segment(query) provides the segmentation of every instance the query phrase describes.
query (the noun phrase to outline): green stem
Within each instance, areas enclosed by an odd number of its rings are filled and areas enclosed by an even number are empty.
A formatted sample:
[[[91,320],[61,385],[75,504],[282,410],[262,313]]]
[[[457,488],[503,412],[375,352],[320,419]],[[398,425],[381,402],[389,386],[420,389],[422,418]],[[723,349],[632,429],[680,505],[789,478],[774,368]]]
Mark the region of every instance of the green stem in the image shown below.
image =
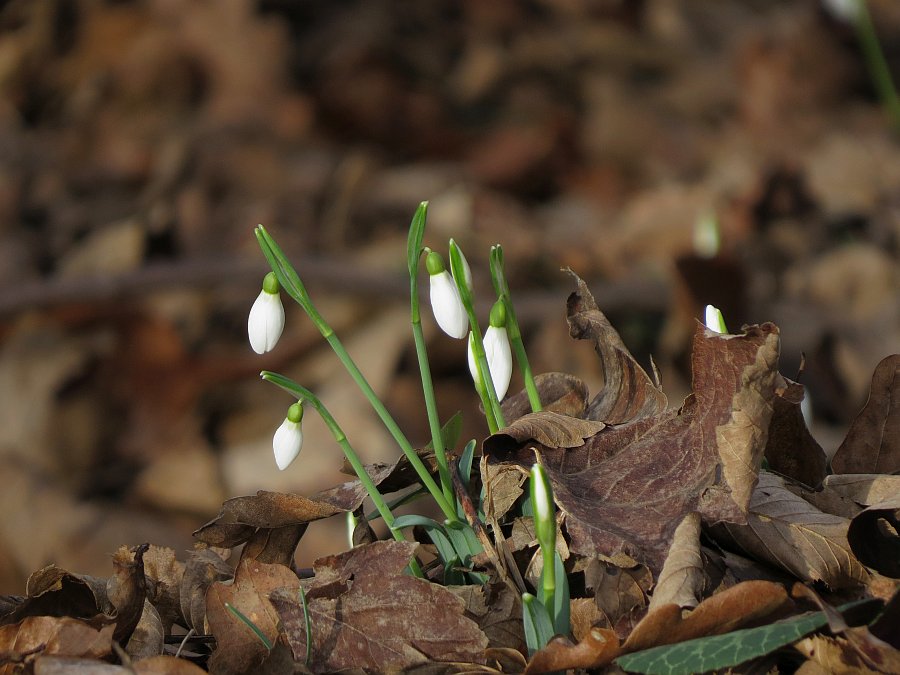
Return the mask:
[[[383,497],[367,472],[358,456],[348,441],[342,429],[320,399],[308,389],[279,374],[264,370],[261,374],[262,379],[273,383],[300,399],[304,400],[314,407],[330,430],[335,440],[341,448],[344,454],[395,540],[405,542],[405,538],[400,530],[393,528],[394,518]],[[422,572],[414,558],[410,562],[410,567],[415,575],[421,577]]]
[[[423,249],[422,245],[427,215],[428,201],[420,203],[411,221],[407,244],[407,258],[410,283],[410,315],[416,353],[420,371],[423,392],[435,456],[443,494],[446,501],[450,504],[454,503],[454,498],[447,456],[443,440],[428,356],[421,322],[418,286],[418,269]]]
[[[493,284],[498,298],[503,300],[507,319],[506,326],[509,340],[516,357],[516,361],[522,374],[528,399],[533,412],[542,411],[542,405],[521,335],[521,331],[518,323],[504,271],[503,254],[502,248],[499,244],[492,247],[490,257],[490,262]]]
[[[541,600],[550,613],[554,605],[554,599],[556,586],[555,563],[555,548],[549,548],[541,547],[543,563],[542,580],[542,595]]]
[[[884,106],[891,118],[893,125],[900,130],[900,100],[893,82],[892,76],[879,41],[865,0],[859,0],[855,24],[863,53],[872,79]]]
[[[378,397],[331,327],[317,311],[299,277],[282,251],[264,228],[260,225],[255,231],[262,250],[283,288],[306,312],[337,356],[396,442],[447,519],[454,521],[458,519],[455,512],[404,434]]]

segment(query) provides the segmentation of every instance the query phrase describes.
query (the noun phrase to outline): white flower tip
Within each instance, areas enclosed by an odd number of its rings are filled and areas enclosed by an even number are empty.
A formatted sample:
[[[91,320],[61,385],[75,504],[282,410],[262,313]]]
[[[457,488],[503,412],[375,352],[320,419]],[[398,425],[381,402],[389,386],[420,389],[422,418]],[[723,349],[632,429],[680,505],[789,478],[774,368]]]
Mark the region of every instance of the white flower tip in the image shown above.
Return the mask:
[[[278,293],[270,293],[263,290],[256,299],[250,311],[248,322],[248,334],[251,347],[258,355],[271,351],[276,345],[282,334],[285,322],[285,312]]]
[[[498,400],[502,400],[508,391],[512,372],[512,356],[506,328],[489,326],[484,335],[483,343],[491,377]],[[474,339],[470,334],[468,354],[468,365],[474,381],[480,387],[480,381],[473,346]]]
[[[708,329],[720,333],[727,333],[727,329],[721,311],[712,305],[706,305],[705,312],[705,324]]]
[[[435,319],[441,329],[449,336],[459,340],[465,337],[468,329],[468,318],[457,288],[449,272],[445,270],[437,274],[430,275],[430,299]]]
[[[278,429],[277,429],[273,438],[273,448],[276,464],[279,470],[285,470],[297,457],[302,449],[303,437],[300,423],[292,422],[286,418]]]

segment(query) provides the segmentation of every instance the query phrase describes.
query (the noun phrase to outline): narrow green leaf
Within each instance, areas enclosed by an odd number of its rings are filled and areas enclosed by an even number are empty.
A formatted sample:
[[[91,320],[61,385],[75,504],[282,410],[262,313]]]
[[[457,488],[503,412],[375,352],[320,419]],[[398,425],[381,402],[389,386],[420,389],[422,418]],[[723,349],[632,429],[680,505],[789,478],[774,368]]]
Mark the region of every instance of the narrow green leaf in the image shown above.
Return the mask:
[[[567,574],[558,551],[554,555],[556,583],[552,610],[554,629],[557,634],[568,635],[570,631],[570,593]]]
[[[271,642],[258,626],[239,610],[231,604],[226,602],[224,607],[239,620],[249,627],[256,636],[269,651],[273,650],[273,646]]]
[[[428,202],[424,201],[419,204],[412,219],[408,236],[407,256],[409,273],[411,277],[417,275],[418,263],[422,249],[422,245],[426,223]]]
[[[827,619],[822,611],[755,628],[735,631],[722,635],[695,639],[676,644],[652,648],[619,657],[615,661],[623,670],[651,675],[684,675],[733,667],[751,659],[765,655],[779,648],[792,643],[821,628],[827,624]],[[841,612],[869,601],[861,600],[838,607]]]
[[[306,640],[306,651],[304,664],[308,666],[311,658],[311,623],[307,600],[305,592],[302,585],[299,590],[299,595],[304,616]]]
[[[470,481],[474,456],[474,452],[476,445],[476,440],[472,439],[465,447],[460,457],[458,466],[460,477],[464,485],[468,488]]]
[[[536,597],[525,592],[522,596],[523,616],[523,624],[526,642],[530,656],[545,646],[554,635],[553,627],[545,607]]]

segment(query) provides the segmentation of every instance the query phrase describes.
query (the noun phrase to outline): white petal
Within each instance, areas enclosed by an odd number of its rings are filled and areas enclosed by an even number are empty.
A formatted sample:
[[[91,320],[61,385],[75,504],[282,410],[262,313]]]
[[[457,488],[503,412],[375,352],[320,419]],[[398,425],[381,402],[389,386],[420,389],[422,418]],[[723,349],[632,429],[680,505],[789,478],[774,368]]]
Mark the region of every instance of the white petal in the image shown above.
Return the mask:
[[[256,299],[250,311],[248,322],[248,333],[251,346],[258,355],[272,350],[277,343],[283,331],[285,320],[284,309],[280,299],[280,295],[276,293],[269,293],[263,290]]]
[[[706,305],[705,312],[705,324],[708,329],[720,333],[725,333],[727,332],[722,314],[717,308],[712,305]]]
[[[512,356],[506,328],[489,326],[485,334],[484,341],[485,350],[490,369],[491,377],[494,385],[498,400],[502,400],[506,394],[510,383],[512,371]]]
[[[468,327],[468,318],[454,282],[449,272],[445,270],[438,274],[430,275],[430,299],[435,319],[442,330],[448,335],[457,339],[465,337]]]
[[[280,470],[285,470],[296,458],[299,454],[302,448],[303,436],[300,423],[292,422],[286,418],[275,433],[273,439],[273,447],[276,463]]]

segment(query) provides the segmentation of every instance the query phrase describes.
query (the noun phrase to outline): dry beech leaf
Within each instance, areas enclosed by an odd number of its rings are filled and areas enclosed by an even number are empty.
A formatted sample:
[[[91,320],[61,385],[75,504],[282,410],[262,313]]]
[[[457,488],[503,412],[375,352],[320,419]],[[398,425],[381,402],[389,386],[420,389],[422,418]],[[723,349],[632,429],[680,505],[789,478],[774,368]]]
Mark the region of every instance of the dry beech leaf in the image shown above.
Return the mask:
[[[614,631],[593,626],[581,641],[574,645],[567,637],[559,636],[553,637],[546,646],[535,653],[524,671],[526,675],[564,671],[570,669],[590,669],[602,667],[608,664],[621,653],[619,640]]]
[[[205,633],[206,601],[207,590],[215,582],[232,578],[233,570],[221,557],[211,550],[206,549],[192,551],[185,566],[180,589],[180,603],[182,615],[187,624],[186,628],[193,628],[199,633]]]
[[[864,564],[882,574],[894,578],[900,578],[900,497],[896,496],[892,499],[883,501],[865,509],[851,520],[847,534],[849,544],[856,557]]]
[[[784,612],[794,606],[783,585],[759,580],[743,582],[710,597],[702,602],[684,618],[681,608],[674,604],[663,605],[649,612],[638,624],[623,645],[623,652],[633,652],[661,645],[678,643],[695,638],[726,633]]]
[[[146,582],[144,570],[143,556],[150,544],[143,544],[132,549],[123,546],[114,554],[112,558],[114,573],[107,582],[107,597],[115,610],[116,624],[114,639],[122,645],[126,644],[142,616],[146,597]]]
[[[85,621],[68,617],[30,616],[17,623],[0,627],[0,654],[11,661],[17,660],[21,661],[26,655],[36,651],[46,654],[85,657],[97,659],[102,658],[110,654],[112,647],[112,636],[116,626],[101,617],[101,622]],[[12,665],[0,666],[0,675],[16,672]]]
[[[583,417],[588,399],[588,390],[586,384],[580,379],[570,374],[557,372],[540,373],[534,377],[535,384],[543,410],[549,411],[572,417]],[[527,392],[524,390],[504,399],[501,406],[505,421],[510,423],[532,411]]]
[[[801,409],[801,403],[804,397],[804,390],[803,386],[780,375],[776,380],[776,395],[773,399],[773,412],[770,424],[765,455],[771,470],[814,488],[819,486],[825,477],[827,460],[823,449],[810,433],[806,425]]]
[[[136,661],[163,654],[165,637],[166,632],[164,628],[158,611],[149,601],[145,600],[142,614],[125,647],[126,653]]]
[[[873,473],[890,474],[900,471],[900,354],[894,354],[884,359],[876,366],[867,403],[851,425],[846,437],[832,459],[832,468],[835,473]]]
[[[600,310],[583,280],[569,269],[577,284],[577,290],[570,295],[567,301],[567,319],[572,338],[591,340],[601,361],[601,369],[604,379],[602,388],[589,404],[585,415],[588,419],[601,421],[610,424],[621,424],[657,414],[665,410],[667,405],[666,397],[634,359],[623,343],[619,335]]]
[[[285,589],[295,597],[299,597],[300,581],[292,570],[282,565],[265,563],[244,559],[237,565],[233,582],[216,582],[208,588],[206,600],[207,621],[210,633],[216,637],[217,647],[209,661],[210,672],[220,673],[243,673],[256,667],[266,658],[268,651],[259,639],[247,625],[226,608],[226,603],[237,609],[246,617],[274,644],[278,634],[278,616],[269,599],[269,594],[278,589]]]
[[[223,503],[222,508],[217,517],[193,533],[195,537],[206,544],[228,548],[244,543],[253,535],[257,528],[271,529],[304,524],[358,508],[367,495],[358,481],[350,481],[307,498],[299,495],[264,491],[259,491],[256,495],[232,498]]]
[[[206,672],[198,666],[183,658],[176,658],[172,656],[165,655],[161,655],[140,660],[132,665],[135,675],[201,675]]]
[[[177,560],[174,549],[151,545],[143,557],[145,574],[147,582],[147,598],[158,611],[164,630],[169,630],[173,623],[179,623],[183,625],[180,603],[180,592],[181,584],[184,573],[184,563]]]
[[[679,411],[668,411],[624,425],[604,428],[577,448],[554,448],[530,441],[515,447],[506,434],[495,434],[484,441],[483,448],[487,461],[497,466],[531,467],[536,447],[551,479],[556,503],[565,514],[565,527],[571,539],[571,548],[576,554],[613,556],[624,553],[658,572],[666,558],[674,531],[687,513],[698,510],[707,521],[743,522],[765,446],[771,411],[779,344],[778,329],[772,324],[747,327],[744,335],[732,336],[715,333],[698,324],[694,337],[692,361],[694,391]]]
[[[488,639],[488,643],[493,647],[512,648],[523,652],[527,649],[522,621],[522,608],[520,596],[504,583],[494,583],[481,586],[476,585],[452,586],[446,588],[464,601],[466,614],[475,620],[479,627]]]
[[[505,448],[518,446],[531,440],[552,448],[571,448],[583,445],[586,439],[596,434],[606,427],[605,423],[571,417],[550,411],[541,411],[526,414],[491,436],[491,442],[494,448],[502,452]]]
[[[842,497],[850,499],[861,507],[868,507],[889,499],[900,494],[900,475],[862,474],[835,474],[827,477],[824,482],[825,488],[830,490]]]
[[[300,540],[307,529],[307,524],[296,524],[271,529],[260,528],[249,538],[242,551],[240,560],[254,560],[269,564],[278,564],[288,567],[292,566],[295,552]]]
[[[50,565],[30,574],[26,584],[26,597],[10,612],[0,618],[0,625],[13,624],[28,616],[63,616],[88,619],[102,613],[106,606],[105,580],[102,585],[85,576],[72,574],[54,565]]]
[[[603,613],[592,598],[574,598],[570,600],[570,618],[571,632],[576,642],[580,642],[589,632],[592,627],[597,626],[601,628],[611,628],[611,626]]]
[[[837,675],[861,675],[869,673],[900,673],[900,650],[874,636],[865,625],[846,629],[837,637],[829,637],[821,635],[815,635],[802,640],[794,645],[797,650],[821,668],[822,672]]]
[[[107,663],[91,658],[46,655],[42,654],[33,660],[33,675],[131,675],[134,671],[126,667]]]
[[[869,575],[853,553],[847,539],[848,519],[824,513],[786,489],[782,479],[768,472],[761,472],[758,486],[751,501],[747,525],[719,524],[713,530],[717,538],[736,545],[750,556],[790,572],[798,578],[808,582],[821,581],[832,588],[843,588],[865,582]]]
[[[658,578],[649,606],[650,611],[664,604],[674,604],[684,608],[692,608],[697,605],[704,586],[706,577],[703,567],[703,560],[700,547],[701,518],[697,512],[687,514],[676,529],[668,555]]]
[[[404,571],[417,546],[411,542],[380,541],[358,547],[344,553],[319,559],[314,563],[315,577],[307,592],[307,604],[312,627],[312,640],[310,668],[315,672],[362,668],[379,672],[409,668],[430,662],[480,662],[488,640],[475,622],[464,616],[464,602],[444,587],[407,575]],[[284,633],[296,659],[303,661],[306,653],[306,633],[303,609],[296,593],[273,593],[272,600],[280,616]]]
[[[629,568],[622,568],[610,562],[600,560],[595,557],[590,559],[584,571],[586,587],[594,593],[594,601],[620,637],[624,638],[631,630],[635,616],[642,615],[648,604],[647,595],[653,584],[653,577],[648,568],[642,565]]]

